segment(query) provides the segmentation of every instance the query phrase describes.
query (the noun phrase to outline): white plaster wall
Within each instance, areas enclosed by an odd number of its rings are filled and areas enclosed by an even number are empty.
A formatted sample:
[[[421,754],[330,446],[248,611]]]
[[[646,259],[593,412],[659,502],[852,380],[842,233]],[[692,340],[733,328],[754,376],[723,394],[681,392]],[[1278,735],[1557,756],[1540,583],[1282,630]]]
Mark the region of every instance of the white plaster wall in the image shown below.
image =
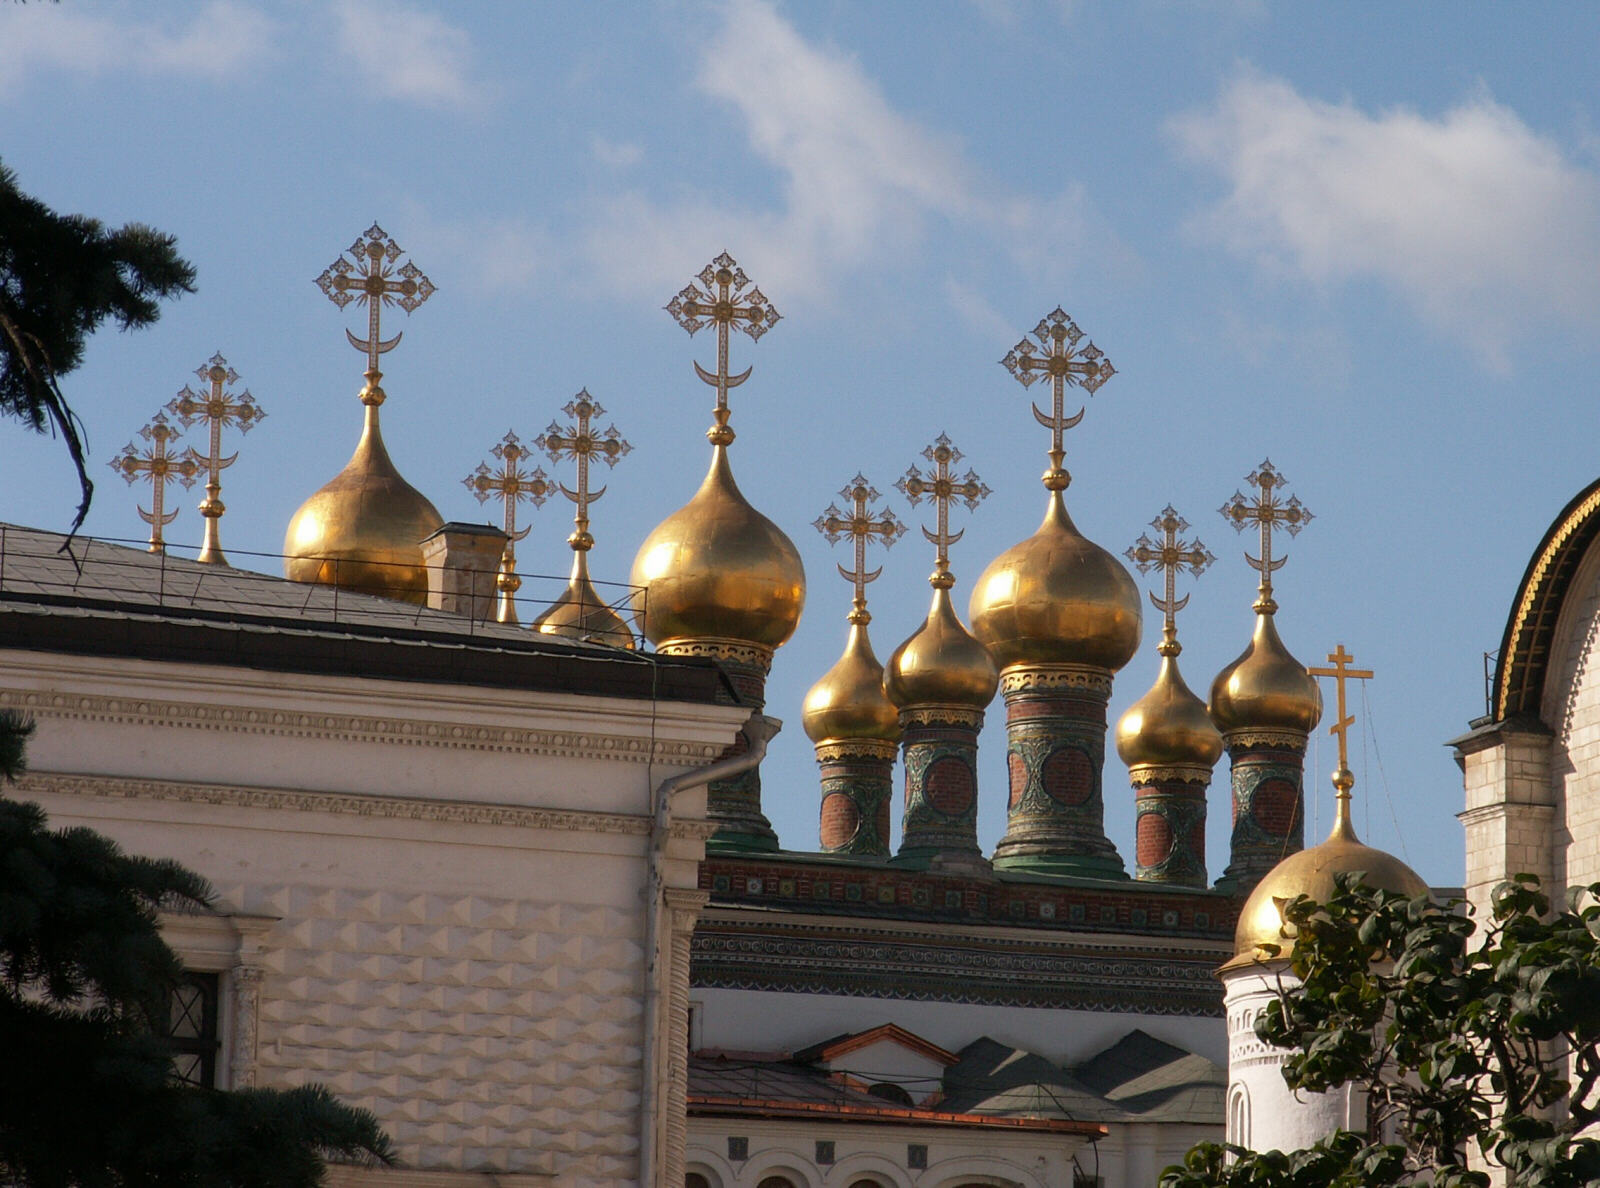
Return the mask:
[[[1595,656],[1600,643],[1600,548],[1592,548],[1576,572],[1551,641],[1551,659],[1542,696],[1545,722],[1555,731],[1549,774],[1556,810],[1551,839],[1552,893],[1557,900],[1566,885],[1583,885],[1600,880],[1600,657]]]
[[[1225,1066],[1228,1056],[1226,1033],[1222,1019],[1124,1013],[1097,1012],[711,988],[695,988],[692,1000],[703,1005],[701,1043],[704,1048],[770,1052],[798,1050],[841,1033],[861,1031],[890,1021],[954,1053],[983,1036],[1065,1063],[1074,1063],[1105,1049],[1135,1028]]]

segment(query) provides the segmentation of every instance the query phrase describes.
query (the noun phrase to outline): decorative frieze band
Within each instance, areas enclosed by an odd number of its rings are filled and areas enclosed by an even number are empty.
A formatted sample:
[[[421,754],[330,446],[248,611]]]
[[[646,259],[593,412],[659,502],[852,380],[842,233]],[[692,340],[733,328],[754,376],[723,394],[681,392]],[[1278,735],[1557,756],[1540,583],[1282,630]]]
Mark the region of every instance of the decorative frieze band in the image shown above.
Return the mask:
[[[952,725],[977,730],[981,729],[985,716],[983,710],[960,706],[922,705],[900,709],[899,715],[902,726],[923,726]]]
[[[855,758],[882,759],[894,760],[900,748],[896,742],[876,739],[854,739],[833,741],[816,744],[815,751],[817,762],[822,764]]]
[[[665,741],[618,735],[355,715],[318,713],[94,695],[0,690],[0,707],[16,709],[40,717],[149,726],[161,726],[293,738],[307,738],[575,758],[599,758],[641,763],[708,763],[720,753],[720,744]]]
[[[1224,733],[1224,741],[1229,748],[1238,747],[1257,747],[1280,748],[1303,752],[1307,747],[1308,735],[1298,731],[1270,729],[1242,729]]]
[[[23,795],[74,795],[121,799],[144,799],[407,820],[475,824],[569,832],[648,835],[651,822],[647,816],[439,800],[136,779],[70,774],[29,773],[17,780],[16,789]],[[718,829],[715,822],[674,819],[669,832],[674,839],[705,841]]]
[[[1209,784],[1213,772],[1213,768],[1196,765],[1147,765],[1130,765],[1129,776],[1131,784],[1136,787],[1155,783],[1178,782]]]
[[[1071,689],[1089,691],[1108,697],[1112,689],[1113,674],[1102,668],[1070,664],[1050,664],[1046,665],[1019,665],[1008,668],[1001,673],[1000,692],[1003,696],[1027,691]]]
[[[770,671],[774,653],[772,649],[737,640],[709,638],[669,640],[658,645],[657,652],[663,655],[686,657],[703,657],[740,664],[759,669],[764,673]]]

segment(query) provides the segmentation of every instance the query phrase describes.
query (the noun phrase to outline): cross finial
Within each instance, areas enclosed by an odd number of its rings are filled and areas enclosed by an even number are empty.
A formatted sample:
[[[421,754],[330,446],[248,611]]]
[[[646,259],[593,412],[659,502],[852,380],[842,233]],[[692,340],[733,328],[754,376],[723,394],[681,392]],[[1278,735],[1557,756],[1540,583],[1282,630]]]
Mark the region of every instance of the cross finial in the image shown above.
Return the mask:
[[[1024,387],[1029,387],[1044,375],[1050,378],[1053,393],[1052,410],[1048,414],[1034,404],[1033,411],[1038,422],[1051,430],[1050,468],[1043,477],[1044,485],[1052,491],[1067,489],[1071,476],[1063,467],[1064,456],[1063,433],[1080,422],[1084,414],[1083,408],[1070,417],[1065,415],[1065,390],[1068,385],[1079,386],[1091,395],[1115,373],[1115,368],[1091,340],[1081,351],[1077,348],[1084,334],[1061,308],[1057,308],[1040,321],[1032,333],[1039,347],[1025,337],[1000,361]]]
[[[729,328],[738,327],[756,341],[779,320],[781,316],[728,253],[723,252],[702,270],[695,279],[669,301],[665,309],[692,335],[708,322],[716,325],[718,338],[717,370],[713,375],[695,362],[697,376],[718,390],[714,424],[706,436],[715,445],[729,446],[736,436],[728,425],[727,392],[749,378],[751,367],[736,375],[729,375]]]
[[[187,385],[165,406],[187,429],[199,420],[209,428],[209,447],[206,455],[197,457],[207,470],[206,496],[198,508],[205,521],[204,542],[197,561],[226,566],[227,562],[220,545],[219,521],[226,508],[220,498],[220,471],[235,463],[237,454],[221,457],[221,434],[224,427],[236,427],[245,434],[267,416],[248,390],[236,395],[225,390],[225,386],[237,383],[240,377],[219,352],[194,372],[205,383],[205,389],[197,391]]]
[[[610,468],[632,448],[613,425],[600,432],[592,428],[592,420],[605,415],[604,408],[583,389],[561,410],[577,422],[563,430],[554,420],[534,444],[556,462],[568,457],[576,461],[577,485],[576,491],[558,483],[560,490],[576,504],[575,529],[567,540],[575,551],[588,551],[594,542],[589,530],[588,505],[602,498],[607,488],[591,492],[589,488],[589,466],[592,461],[604,461]]]
[[[1179,536],[1191,527],[1169,504],[1150,524],[1161,535],[1157,541],[1144,534],[1124,553],[1143,574],[1157,568],[1164,573],[1165,597],[1161,598],[1148,591],[1152,604],[1164,614],[1163,639],[1157,650],[1163,656],[1176,656],[1182,651],[1176,637],[1175,616],[1188,602],[1189,594],[1178,600],[1175,596],[1176,573],[1186,568],[1197,578],[1216,560],[1200,540],[1184,541]]]
[[[849,505],[849,511],[842,511],[833,502],[812,525],[833,545],[846,535],[852,539],[854,551],[854,569],[838,566],[839,574],[854,585],[854,597],[848,621],[854,624],[867,624],[871,617],[866,608],[865,585],[881,576],[881,566],[868,572],[865,566],[866,544],[874,539],[888,549],[907,531],[907,527],[888,509],[876,514],[869,512],[868,505],[879,499],[881,494],[859,472],[838,493]]]
[[[1288,557],[1272,558],[1272,535],[1275,529],[1283,528],[1293,537],[1314,517],[1294,495],[1283,501],[1279,493],[1287,480],[1267,459],[1246,478],[1246,483],[1261,491],[1256,499],[1248,499],[1238,492],[1218,510],[1239,531],[1243,531],[1248,523],[1257,523],[1260,533],[1260,557],[1253,557],[1246,551],[1246,559],[1261,575],[1258,599],[1254,606],[1258,613],[1273,614],[1278,607],[1272,596],[1272,574],[1284,564]]]
[[[462,481],[481,504],[493,496],[503,502],[503,526],[507,540],[496,585],[500,595],[496,621],[513,624],[517,622],[514,597],[522,582],[515,572],[515,543],[528,535],[532,526],[516,529],[517,505],[526,500],[540,507],[554,489],[541,467],[530,472],[524,471],[520,463],[531,454],[512,431],[508,432],[490,453],[500,462],[499,470],[491,470],[487,462],[482,463]]]
[[[942,432],[934,443],[925,448],[921,455],[933,464],[926,476],[913,464],[895,485],[915,507],[925,496],[933,501],[937,510],[937,532],[930,532],[924,525],[923,534],[937,549],[935,573],[930,577],[930,584],[937,588],[949,589],[955,584],[949,568],[948,547],[964,536],[964,530],[951,534],[949,530],[949,509],[952,501],[960,500],[971,510],[992,492],[971,469],[958,481],[950,470],[963,456]]]
[[[1353,658],[1341,644],[1327,657],[1333,668],[1307,668],[1309,675],[1332,677],[1336,682],[1337,716],[1329,731],[1338,737],[1339,767],[1333,777],[1337,798],[1342,802],[1348,802],[1354,779],[1348,765],[1347,732],[1356,719],[1347,713],[1346,681],[1352,679],[1371,679],[1374,674],[1372,670],[1359,670],[1348,667]]]
[[[151,528],[148,552],[165,553],[162,528],[176,518],[178,511],[166,512],[163,507],[166,483],[176,480],[187,489],[192,487],[199,473],[200,461],[191,448],[176,454],[172,452],[173,445],[180,436],[180,431],[169,423],[164,413],[158,411],[150,423],[138,432],[150,444],[142,453],[132,441],[109,463],[130,485],[142,475],[153,485],[152,506],[150,512],[136,505],[139,515]]]
[[[368,306],[368,335],[364,340],[345,330],[352,347],[367,353],[367,384],[361,395],[364,404],[377,406],[386,398],[379,384],[378,356],[392,350],[403,337],[400,331],[386,341],[380,335],[380,309],[396,303],[409,315],[436,291],[431,281],[410,261],[395,269],[395,263],[403,251],[376,223],[316,279],[319,287],[341,310],[352,301]]]

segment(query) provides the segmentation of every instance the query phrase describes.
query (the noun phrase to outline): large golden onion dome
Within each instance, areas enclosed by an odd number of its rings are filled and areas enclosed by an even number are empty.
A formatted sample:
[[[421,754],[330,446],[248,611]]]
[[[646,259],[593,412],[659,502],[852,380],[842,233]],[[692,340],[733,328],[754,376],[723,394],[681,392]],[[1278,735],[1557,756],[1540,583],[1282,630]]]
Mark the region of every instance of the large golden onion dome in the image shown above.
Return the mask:
[[[1217,728],[1225,734],[1240,729],[1279,729],[1308,734],[1322,717],[1322,702],[1317,683],[1290,653],[1279,638],[1272,613],[1258,612],[1252,640],[1242,655],[1223,669],[1213,681],[1210,694],[1210,717]]]
[[[998,686],[998,670],[987,648],[962,624],[954,612],[947,584],[936,584],[927,620],[891,655],[884,678],[885,691],[895,706],[949,705],[982,710],[993,698]]]
[[[573,566],[568,585],[561,595],[532,622],[531,629],[539,633],[628,649],[636,647],[634,634],[621,617],[596,590],[589,575],[586,549],[575,549]]]
[[[1235,955],[1223,968],[1236,968],[1258,962],[1289,959],[1293,938],[1285,936],[1281,907],[1302,894],[1318,902],[1326,902],[1336,891],[1335,876],[1360,872],[1366,885],[1412,897],[1430,893],[1425,881],[1397,857],[1359,842],[1350,819],[1348,770],[1335,775],[1336,786],[1344,779],[1337,802],[1336,820],[1326,842],[1290,855],[1273,868],[1252,891],[1241,911],[1235,934]],[[1265,950],[1264,945],[1278,946],[1277,955]]]
[[[634,615],[644,635],[658,646],[683,641],[719,638],[773,649],[785,642],[798,625],[805,598],[805,577],[799,553],[786,534],[747,503],[733,479],[724,444],[714,444],[710,470],[692,500],[653,529],[637,553],[630,582],[640,590],[634,595]]]
[[[1130,768],[1141,766],[1214,766],[1223,752],[1223,741],[1200,698],[1188,688],[1179,671],[1175,654],[1163,654],[1157,679],[1152,688],[1122,715],[1116,729],[1116,748],[1119,755]]]
[[[378,403],[367,403],[364,430],[355,451],[345,468],[303,503],[289,523],[285,539],[285,576],[291,580],[335,585],[339,588],[423,604],[429,587],[420,543],[443,525],[442,517],[429,500],[404,480],[388,455],[379,430]]]
[[[1141,635],[1142,603],[1133,579],[1111,554],[1081,535],[1068,515],[1060,490],[1052,490],[1046,515],[1037,533],[995,558],[977,580],[968,608],[973,628],[1002,670],[1016,664],[1079,664],[1117,671],[1136,653]]]
[[[805,732],[814,743],[867,739],[897,742],[902,734],[897,709],[884,692],[884,668],[874,654],[865,622],[852,622],[845,649],[840,658],[809,691],[804,701],[802,721]]]

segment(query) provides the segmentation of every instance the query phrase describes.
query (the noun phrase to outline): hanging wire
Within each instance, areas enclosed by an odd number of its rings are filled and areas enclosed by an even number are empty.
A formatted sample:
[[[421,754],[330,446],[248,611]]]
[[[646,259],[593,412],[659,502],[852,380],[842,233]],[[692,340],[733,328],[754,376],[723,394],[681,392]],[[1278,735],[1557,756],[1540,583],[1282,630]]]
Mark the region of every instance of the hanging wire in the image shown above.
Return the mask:
[[[1365,680],[1364,680],[1361,684],[1362,703],[1365,720],[1364,738],[1371,741],[1372,750],[1380,775],[1380,782],[1389,810],[1396,836],[1399,841],[1403,859],[1410,865],[1411,860],[1383,766]],[[1368,818],[1370,823],[1370,795],[1368,799]],[[1365,767],[1365,745],[1363,751],[1363,761]]]

